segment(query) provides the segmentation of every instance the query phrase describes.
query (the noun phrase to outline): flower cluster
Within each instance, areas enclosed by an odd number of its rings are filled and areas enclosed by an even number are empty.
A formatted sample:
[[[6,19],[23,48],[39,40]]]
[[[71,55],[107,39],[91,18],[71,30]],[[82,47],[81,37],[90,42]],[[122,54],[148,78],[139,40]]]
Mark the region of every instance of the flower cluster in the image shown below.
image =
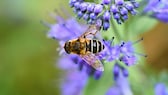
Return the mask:
[[[105,48],[104,52],[100,53],[99,55],[100,59],[106,59],[108,61],[116,61],[118,60],[124,63],[128,66],[135,65],[133,64],[137,63],[137,59],[136,55],[138,55],[146,57],[146,55],[142,54],[136,52],[133,46],[135,44],[141,41],[142,39],[143,41],[143,38],[134,42],[129,41],[127,42],[121,42],[121,44],[117,45],[113,45],[112,43],[114,39],[113,37],[112,40],[108,41],[105,41],[104,39]]]
[[[129,11],[132,15],[136,15],[137,13],[135,9],[139,7],[139,3],[138,3],[134,0],[130,0],[126,1],[122,0],[101,0],[103,1],[99,4],[92,3],[88,2],[84,2],[84,0],[70,0],[69,5],[74,8],[74,12],[77,14],[78,18],[82,18],[88,22],[90,24],[95,24],[97,20],[101,20],[102,22],[101,26],[103,27],[103,30],[107,30],[110,26],[110,20],[112,17],[116,20],[118,24],[120,24],[128,19],[128,15]]]
[[[144,10],[144,13],[146,13],[150,15],[151,17],[156,18],[163,22],[168,23],[168,4],[167,0],[149,0],[147,5]]]
[[[130,87],[129,83],[127,79],[127,77],[125,77],[125,73],[123,71],[123,67],[122,67],[118,64],[116,63],[113,70],[113,74],[116,74],[117,71],[117,76],[115,76],[115,81],[113,82],[115,82],[113,86],[109,88],[109,89],[106,93],[106,95],[133,95],[133,94]]]
[[[85,71],[85,69],[79,70],[77,69],[79,68],[78,65],[74,64],[74,61],[77,61],[73,58],[75,58],[75,56],[62,56],[60,60],[59,58],[58,66],[62,69],[66,71],[65,77],[64,78],[61,84],[61,92],[62,94],[60,95],[82,95],[83,91],[84,88],[87,83],[88,77],[88,76]]]

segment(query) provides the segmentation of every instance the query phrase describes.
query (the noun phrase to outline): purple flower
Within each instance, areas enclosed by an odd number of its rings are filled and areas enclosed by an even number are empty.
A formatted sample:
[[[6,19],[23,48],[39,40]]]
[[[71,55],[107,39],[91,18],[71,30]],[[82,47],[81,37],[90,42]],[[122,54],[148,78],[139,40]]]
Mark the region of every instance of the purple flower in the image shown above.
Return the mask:
[[[88,76],[83,68],[82,72],[81,70],[80,72],[78,69],[73,68],[72,70],[72,67],[69,71],[68,69],[66,75],[61,84],[62,95],[83,95],[82,92],[83,94],[83,90],[86,84],[87,84]]]
[[[110,4],[112,0],[102,0],[102,4],[106,4],[106,5]]]
[[[140,53],[137,53],[134,48],[133,45],[138,43],[144,39],[142,38],[134,42],[129,42],[131,41],[126,42],[122,42],[122,44],[120,46],[120,51],[122,54],[120,58],[120,62],[121,61],[127,65],[128,66],[129,66],[133,65],[137,63],[137,58],[138,60],[137,55],[145,57],[146,57],[148,56]]]
[[[122,76],[127,77],[128,77],[128,73],[129,74],[127,69],[122,66],[118,63],[115,63],[113,69],[113,76],[114,80],[117,80],[121,72],[122,74]]]
[[[125,77],[123,73],[126,71],[123,72],[123,70],[127,70],[121,66],[117,63],[116,63],[113,69],[113,73],[115,73],[118,75],[116,76],[114,76],[115,82],[114,80],[114,85],[111,87],[109,89],[106,93],[106,95],[133,95],[133,94],[130,87],[129,83],[126,76]],[[114,75],[116,74],[112,74]]]
[[[146,8],[145,6],[144,12],[145,14],[149,14],[150,16],[159,20],[163,22],[168,23],[168,15],[167,17],[168,13],[168,4],[167,0],[149,0],[147,3]]]
[[[137,13],[135,9],[139,7],[139,3],[134,0],[130,0],[126,1],[122,0],[115,0],[115,2],[111,2],[114,0],[101,0],[103,1],[99,4],[88,2],[83,1],[85,0],[70,0],[70,1],[69,5],[73,8],[75,9],[75,13],[77,14],[78,18],[82,18],[88,22],[86,23],[93,24],[98,24],[96,23],[98,19],[103,21],[101,22],[103,22],[101,26],[102,26],[103,30],[107,30],[110,26],[110,21],[112,17],[116,20],[118,24],[120,24],[128,19],[128,13],[132,13],[130,14],[135,15]],[[110,8],[107,8],[108,7]],[[85,15],[86,14],[88,15]]]
[[[168,95],[168,90],[167,90],[165,85],[162,83],[157,83],[155,86],[155,95]]]
[[[122,95],[121,91],[120,90],[117,86],[112,86],[114,87],[110,87],[106,93],[105,95]]]
[[[124,62],[127,66],[129,66],[133,65],[137,63],[137,57],[135,56],[122,56],[120,59],[120,61]]]
[[[105,59],[105,60],[110,62],[111,61],[118,61],[118,60],[122,62],[128,66],[130,66],[136,64],[138,59],[137,56],[137,55],[141,56],[146,57],[146,55],[139,53],[136,52],[134,47],[132,46],[135,44],[141,41],[142,40],[144,39],[140,39],[134,42],[129,41],[127,42],[122,42],[121,44],[113,45],[112,44],[112,43],[114,39],[113,37],[111,41],[105,41],[105,40],[103,41],[105,46],[105,47],[104,51],[99,54],[99,58],[101,59]]]
[[[66,71],[64,79],[62,80],[61,87],[61,91],[62,95],[83,95],[82,93],[84,88],[87,83],[88,78],[88,74],[86,72],[86,67],[83,67],[83,69],[79,70],[79,65],[73,63],[76,62],[81,62],[80,59],[79,57],[75,55],[70,55],[72,56],[63,56],[59,59],[58,63],[58,67]],[[83,63],[79,63],[81,64]]]

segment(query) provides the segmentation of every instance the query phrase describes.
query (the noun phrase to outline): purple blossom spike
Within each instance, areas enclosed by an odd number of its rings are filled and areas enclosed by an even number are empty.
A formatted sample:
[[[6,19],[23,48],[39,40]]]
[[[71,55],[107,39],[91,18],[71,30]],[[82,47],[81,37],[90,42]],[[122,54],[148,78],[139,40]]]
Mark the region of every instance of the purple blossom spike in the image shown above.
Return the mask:
[[[61,82],[63,82],[61,86],[61,91],[62,89],[61,93],[62,91],[62,95],[82,95],[83,91],[84,88],[87,83],[87,78],[88,80],[87,73],[86,75],[85,71],[82,71],[74,70],[72,71],[68,71],[68,74],[67,72],[65,79]]]
[[[120,61],[124,62],[127,66],[129,66],[133,65],[137,63],[137,57],[135,56],[124,56],[120,58]]]
[[[98,17],[97,16],[95,13],[91,13],[90,16],[91,19],[94,20]]]
[[[81,3],[80,8],[81,11],[86,11],[88,5],[86,4],[88,3]]]
[[[115,62],[113,69],[113,77],[115,81],[119,76],[120,68],[120,67],[117,62],[116,64]]]
[[[121,95],[122,94],[119,88],[115,86],[112,86],[114,87],[109,88],[105,95]]]
[[[111,3],[111,0],[102,0],[102,3],[107,5]]]
[[[127,15],[128,14],[128,10],[124,7],[120,8],[120,14],[123,15]]]
[[[122,68],[122,73],[124,77],[128,77],[129,75],[129,73],[127,69],[122,67],[121,70]]]
[[[88,20],[89,18],[89,14],[84,14],[83,17],[84,20]]]
[[[118,13],[114,14],[113,13],[114,19],[119,20],[120,18],[120,14]]]
[[[157,83],[155,87],[155,95],[168,95],[168,90],[166,88],[165,84],[161,83]]]
[[[120,73],[118,78],[115,83],[116,83],[116,85],[120,90],[120,92],[124,95],[133,95],[133,93],[131,89],[130,85],[127,79],[128,78],[124,76]]]
[[[111,61],[119,59],[120,55],[120,47],[116,45],[116,46],[111,47],[108,54],[110,55],[107,57],[108,62],[109,61]]]
[[[88,4],[87,9],[88,12],[93,12],[95,5],[93,4]]]
[[[98,14],[102,12],[103,8],[104,7],[100,4],[96,5],[95,4],[94,13],[97,14]]]
[[[78,9],[76,10],[80,9],[80,2],[75,2],[74,5],[75,9]]]
[[[128,16],[127,15],[123,15],[122,18],[125,22],[128,18]]]
[[[62,41],[64,42],[70,39],[73,39],[80,36],[80,35],[83,33],[79,31],[84,31],[86,30],[86,26],[82,25],[79,24],[76,20],[72,18],[73,19],[69,19],[64,22],[65,21],[59,22],[61,23],[51,25],[50,28],[49,32],[48,33],[48,37],[53,38],[58,40],[62,43],[61,47],[63,45]],[[58,20],[61,20],[59,17]],[[62,31],[62,33],[59,32]]]
[[[163,22],[168,23],[168,16],[167,18],[168,13],[164,13],[166,14],[156,14],[150,17],[158,18],[157,19]]]
[[[106,21],[110,20],[110,18],[111,16],[109,11],[106,11],[103,16],[103,19]]]
[[[146,57],[146,55],[139,53],[135,52],[135,47],[134,49],[133,45],[141,41],[142,39],[143,41],[143,38],[134,42],[129,41],[127,42],[123,42],[119,45],[112,45],[112,41],[114,40],[114,38],[111,39],[113,40],[111,41],[105,41],[104,39],[103,43],[104,41],[105,48],[103,52],[99,54],[99,58],[101,59],[105,59],[107,62],[116,61],[120,61],[126,65],[127,66],[131,66],[137,63],[138,60],[137,56],[142,56],[145,57]],[[123,75],[127,76],[128,74],[127,70],[123,70],[123,73],[126,73]],[[138,55],[136,56],[134,55]]]
[[[132,10],[129,12],[133,15],[136,15],[137,13],[137,11],[133,9],[134,10]]]
[[[135,2],[132,2],[132,3],[134,7],[134,8],[138,8],[139,7],[139,3]]]
[[[145,8],[144,9],[144,14],[148,14],[149,16],[157,19],[163,22],[168,23],[168,15],[167,17],[168,13],[168,5],[167,0],[159,0],[161,1],[157,0],[149,0]]]
[[[78,18],[83,18],[89,24],[95,24],[99,18],[100,19],[102,20],[102,26],[103,30],[109,30],[107,29],[111,26],[109,22],[111,18],[112,19],[115,19],[118,24],[121,24],[125,22],[128,18],[128,13],[130,13],[132,15],[136,15],[137,13],[135,9],[139,7],[139,3],[134,0],[126,0],[128,1],[122,0],[102,0],[102,2],[97,4],[98,3],[88,2],[87,2],[79,0],[73,1],[74,0],[70,1],[70,6],[75,9],[75,14],[77,14]],[[89,14],[89,18],[88,18],[87,14],[88,16]],[[87,15],[85,15],[86,13]],[[82,12],[79,12],[80,11]]]
[[[95,77],[93,78],[97,80],[100,79],[101,75],[102,77],[103,72],[99,71],[95,71],[93,76]]]
[[[122,43],[120,49],[123,54],[129,56],[133,54],[134,52],[134,50],[132,42],[128,41],[130,42],[125,42],[127,43],[124,42]]]
[[[94,74],[95,70],[94,68],[87,64],[86,63],[87,70],[86,68],[86,73],[90,76]]]
[[[118,75],[115,80],[114,82],[115,82],[112,87],[110,87],[108,91],[107,90],[106,95],[133,95],[133,94],[130,87],[129,83],[127,79],[127,77],[123,76],[123,75],[121,71],[122,70],[121,66],[118,65],[118,67],[115,63],[115,66],[117,66],[119,70],[117,70],[118,72],[117,71]]]
[[[126,4],[125,7],[126,7],[128,11],[132,11],[134,8],[135,7],[131,4]]]
[[[103,30],[107,30],[110,26],[110,25],[109,21],[105,21],[103,24]]]
[[[110,11],[114,14],[118,13],[119,11],[118,6],[117,6],[113,4],[110,8]]]
[[[119,5],[120,6],[124,4],[124,0],[115,0],[116,5]]]
[[[79,70],[83,70],[83,69],[85,66],[86,62],[80,58],[78,58],[79,62],[78,60],[78,66]]]
[[[70,0],[69,3],[70,6],[73,7],[74,7],[74,3],[78,0]]]
[[[83,15],[82,11],[78,11],[77,16],[78,14],[78,16],[80,19]]]

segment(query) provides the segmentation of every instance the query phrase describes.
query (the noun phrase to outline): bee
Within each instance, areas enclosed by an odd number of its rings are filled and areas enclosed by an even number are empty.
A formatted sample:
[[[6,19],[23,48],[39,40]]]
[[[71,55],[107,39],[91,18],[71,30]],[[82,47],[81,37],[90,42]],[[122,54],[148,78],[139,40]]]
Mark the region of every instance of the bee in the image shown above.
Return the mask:
[[[90,25],[89,27],[82,35],[75,39],[70,40],[65,43],[64,48],[66,52],[66,53],[71,54],[76,54],[80,56],[85,62],[94,68],[99,71],[104,71],[104,67],[100,60],[98,59],[96,55],[100,52],[105,48],[104,44],[100,41],[96,39],[87,38],[87,36],[91,35],[95,37],[96,33],[101,29],[95,25]]]

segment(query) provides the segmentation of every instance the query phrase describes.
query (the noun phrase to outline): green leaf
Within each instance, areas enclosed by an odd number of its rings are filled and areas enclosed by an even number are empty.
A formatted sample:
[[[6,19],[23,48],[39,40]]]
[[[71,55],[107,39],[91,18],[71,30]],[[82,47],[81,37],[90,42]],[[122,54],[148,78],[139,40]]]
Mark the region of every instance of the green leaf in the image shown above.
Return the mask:
[[[155,26],[158,22],[158,21],[152,18],[150,18],[146,16],[137,16],[133,18],[127,21],[129,22],[125,23],[125,28],[127,31],[129,36],[130,35],[137,35],[141,34],[145,32],[147,32]]]

